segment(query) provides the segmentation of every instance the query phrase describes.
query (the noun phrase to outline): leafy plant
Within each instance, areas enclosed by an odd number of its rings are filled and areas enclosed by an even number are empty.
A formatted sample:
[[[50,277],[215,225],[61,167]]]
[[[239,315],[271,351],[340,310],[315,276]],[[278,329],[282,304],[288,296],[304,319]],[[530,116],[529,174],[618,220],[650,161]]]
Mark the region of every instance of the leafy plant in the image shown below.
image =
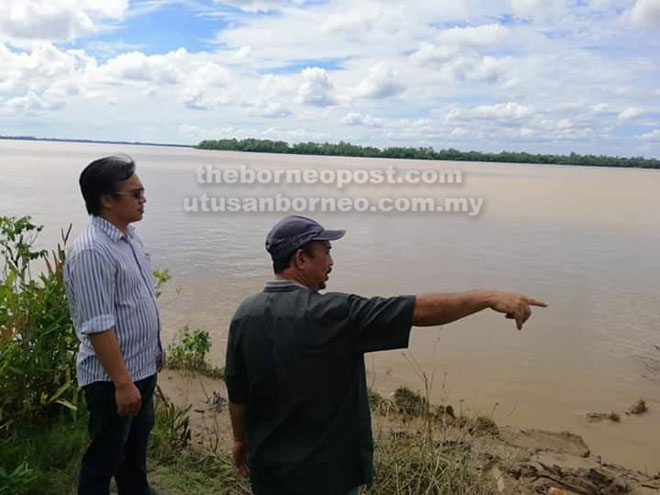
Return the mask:
[[[201,329],[197,329],[191,330],[187,325],[180,329],[175,340],[168,348],[167,358],[169,367],[174,368],[195,370],[205,367],[205,358],[211,346],[211,340],[208,332]]]
[[[150,450],[153,456],[163,462],[170,462],[176,459],[183,451],[189,447],[192,438],[191,434],[189,412],[192,406],[190,405],[183,409],[177,408],[175,404],[168,400],[159,387],[157,387],[155,412],[156,414],[154,427],[150,439]]]
[[[213,366],[206,362],[206,356],[211,347],[211,338],[207,331],[200,329],[191,330],[188,325],[180,329],[174,341],[168,346],[166,363],[169,368],[174,369],[180,369],[196,371],[213,378],[224,378],[224,369]]]
[[[28,217],[0,217],[0,252],[3,262],[0,284],[0,434],[6,434],[10,425],[17,421],[31,421],[63,407],[75,413],[78,402],[78,389],[75,383],[75,356],[78,345],[67,303],[62,271],[65,254],[64,250],[71,228],[61,234],[61,241],[54,251],[36,250],[33,246],[42,228],[33,224]],[[36,278],[31,276],[31,267],[37,261],[46,267]]]
[[[21,495],[28,492],[32,483],[35,479],[35,475],[32,469],[24,462],[13,470],[8,471],[0,467],[0,495]]]
[[[155,280],[155,285],[154,290],[156,298],[160,298],[162,294],[164,286],[171,280],[172,276],[168,268],[161,270],[154,270],[152,273]]]

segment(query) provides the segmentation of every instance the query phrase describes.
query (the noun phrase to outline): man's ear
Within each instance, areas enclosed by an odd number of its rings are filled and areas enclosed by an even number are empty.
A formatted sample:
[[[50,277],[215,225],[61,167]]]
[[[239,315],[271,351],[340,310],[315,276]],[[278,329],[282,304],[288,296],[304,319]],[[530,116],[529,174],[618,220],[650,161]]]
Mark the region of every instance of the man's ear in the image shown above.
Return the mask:
[[[102,194],[100,197],[100,201],[101,205],[104,209],[108,209],[109,208],[113,205],[114,201],[114,197],[112,195],[106,194]]]
[[[306,254],[303,249],[297,249],[294,254],[292,260],[293,263],[296,268],[300,269],[305,262],[304,256],[306,255]]]

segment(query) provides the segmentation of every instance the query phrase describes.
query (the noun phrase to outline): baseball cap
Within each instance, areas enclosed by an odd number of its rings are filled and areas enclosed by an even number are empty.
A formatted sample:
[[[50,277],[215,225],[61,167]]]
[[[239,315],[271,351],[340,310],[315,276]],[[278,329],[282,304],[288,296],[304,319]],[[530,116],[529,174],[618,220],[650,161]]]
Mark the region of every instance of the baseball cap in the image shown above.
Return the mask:
[[[267,236],[265,244],[266,249],[274,260],[283,258],[310,241],[333,241],[342,238],[346,232],[345,230],[327,230],[320,224],[314,220],[303,216],[295,215],[291,215],[286,217],[278,222],[271,230]]]

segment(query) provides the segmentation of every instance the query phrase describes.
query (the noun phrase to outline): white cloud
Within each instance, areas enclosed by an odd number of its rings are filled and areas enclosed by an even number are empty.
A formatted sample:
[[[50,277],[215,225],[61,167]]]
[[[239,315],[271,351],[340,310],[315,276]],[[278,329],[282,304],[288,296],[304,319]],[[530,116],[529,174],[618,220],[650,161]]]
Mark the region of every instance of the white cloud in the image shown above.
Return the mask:
[[[215,3],[226,5],[231,5],[248,12],[268,12],[280,9],[286,7],[304,5],[306,0],[214,0]]]
[[[449,72],[454,79],[460,81],[466,81],[485,82],[493,84],[501,80],[508,72],[513,64],[510,58],[499,59],[491,56],[484,56],[479,58],[469,57],[460,57],[453,60],[446,67]]]
[[[481,48],[490,47],[499,44],[505,40],[510,33],[510,29],[504,26],[497,24],[490,24],[472,27],[457,27],[440,32],[437,37],[437,41],[442,45],[446,45],[464,47]]]
[[[208,109],[210,105],[209,102],[205,101],[203,89],[199,88],[190,87],[184,89],[182,99],[184,104],[187,108],[199,110],[204,110]]]
[[[197,86],[226,87],[229,81],[230,76],[228,70],[216,63],[210,62],[206,62],[198,68],[194,70],[186,80],[189,85]]]
[[[610,104],[601,102],[601,103],[596,104],[591,107],[593,112],[598,113],[598,114],[611,112],[611,106]]]
[[[368,114],[364,115],[358,112],[351,112],[340,119],[340,123],[352,126],[362,126],[372,128],[381,128],[385,129],[398,130],[402,132],[410,132],[414,133],[427,131],[430,123],[428,119],[422,118],[418,119],[396,118],[384,118],[374,117]]]
[[[405,89],[404,85],[397,81],[396,77],[392,69],[384,63],[379,63],[372,67],[369,71],[368,75],[352,90],[352,94],[357,97],[362,97],[366,98],[379,99],[390,97],[399,94]]]
[[[329,15],[323,24],[322,28],[323,32],[331,34],[341,32],[360,34],[370,30],[374,25],[378,18],[382,15],[382,11],[378,10],[364,11],[358,11],[352,10],[348,12],[333,14]]]
[[[31,40],[64,41],[71,40],[94,32],[100,29],[104,20],[119,20],[123,17],[128,7],[128,0],[0,0],[0,10],[3,14],[0,18],[0,40]]]
[[[643,134],[638,139],[655,141],[660,141],[660,129],[659,129]]]
[[[119,83],[124,82],[154,83],[163,85],[179,83],[185,74],[181,69],[181,65],[188,59],[188,54],[185,49],[181,48],[173,52],[163,55],[154,55],[148,56],[140,52],[131,52],[120,55],[110,60],[104,65],[99,68],[101,74]]]
[[[33,91],[29,91],[25,96],[11,98],[6,102],[6,106],[13,112],[28,112],[30,113],[38,111],[56,110],[62,108],[65,104],[61,101],[49,101]]]
[[[94,65],[94,60],[79,50],[68,50],[64,51],[59,49],[51,43],[36,43],[30,51],[20,52],[14,52],[0,42],[0,90],[28,89],[42,89],[54,83],[60,82],[68,77],[81,73]]]
[[[266,99],[278,99],[283,96],[288,97],[294,93],[296,89],[294,82],[291,78],[280,75],[267,74],[259,83],[258,89],[260,96]]]
[[[242,46],[237,50],[233,53],[232,58],[237,61],[243,61],[248,60],[252,53],[252,47],[248,46]]]
[[[100,41],[89,44],[88,51],[108,57],[114,57],[124,52],[133,51],[138,51],[143,50],[146,46],[145,44],[129,43],[120,40],[108,42]]]
[[[458,27],[442,31],[435,37],[436,43],[422,42],[417,49],[411,55],[411,59],[414,63],[423,66],[449,67],[458,79],[471,78],[468,74],[479,71],[479,65],[484,66],[482,70],[492,71],[492,67],[498,63],[494,57],[480,57],[478,49],[487,48],[498,44],[505,40],[510,34],[509,28],[496,24],[489,24],[475,27]],[[485,75],[486,79],[494,75]],[[484,78],[479,76],[475,79]]]
[[[249,114],[253,116],[269,118],[277,118],[286,117],[292,115],[292,111],[279,102],[265,102],[261,101],[254,104],[250,110]]]
[[[341,120],[341,122],[348,125],[363,125],[365,120],[363,116],[360,113],[356,112],[352,112],[344,116]]]
[[[477,117],[491,119],[500,119],[509,120],[518,119],[530,116],[534,111],[533,107],[527,106],[512,102],[508,102],[492,105],[484,105],[475,107],[470,111],[470,115]]]
[[[643,25],[660,27],[660,1],[656,0],[637,0],[632,10],[631,17],[633,22],[639,25]]]
[[[213,108],[217,106],[226,104],[229,100],[226,89],[229,82],[230,76],[228,70],[213,62],[196,61],[189,56],[178,57],[178,61],[181,68],[171,69],[177,73],[185,72],[190,74],[181,80],[185,85],[182,92],[182,101],[187,108],[198,110],[205,110]],[[178,77],[173,83],[179,82]]]
[[[455,122],[470,123],[481,121],[499,122],[504,121],[517,121],[530,118],[536,113],[534,107],[513,102],[506,102],[490,105],[481,105],[470,108],[460,108],[454,107],[449,109],[443,113],[443,120],[450,124]]]
[[[354,126],[360,126],[381,127],[383,123],[382,119],[375,118],[369,115],[363,115],[358,112],[351,112],[345,116],[340,120],[344,124]]]
[[[504,58],[498,58],[491,56],[481,56],[470,50],[466,51],[457,47],[436,45],[428,43],[422,43],[417,51],[412,53],[410,57],[412,62],[419,66],[438,70],[448,81],[469,81],[493,83],[501,82],[505,84],[515,80],[506,77],[510,73],[513,66],[513,61],[510,57]]]
[[[420,65],[425,65],[429,64],[436,65],[440,65],[445,63],[457,56],[459,52],[458,48],[453,46],[441,46],[425,42],[420,45],[419,49],[412,53],[411,58],[414,62]]]
[[[627,108],[626,108],[620,112],[617,116],[617,121],[623,122],[637,118],[642,116],[646,113],[645,109],[638,107],[632,106]]]
[[[204,139],[233,138],[241,139],[248,138],[255,138],[281,140],[292,142],[315,140],[327,140],[329,136],[327,134],[302,128],[279,129],[272,127],[265,128],[224,126],[206,127],[195,124],[183,123],[178,126],[178,133],[189,139],[193,139],[197,140]]]
[[[463,138],[471,134],[471,131],[468,130],[461,127],[457,127],[452,129],[449,133],[450,136],[456,138]]]
[[[515,14],[520,16],[533,18],[538,17],[543,18],[562,14],[565,10],[565,0],[512,0],[512,7]]]
[[[308,67],[302,71],[302,76],[304,80],[298,91],[298,98],[301,103],[321,107],[334,105],[337,101],[333,95],[334,87],[326,70],[318,67]]]

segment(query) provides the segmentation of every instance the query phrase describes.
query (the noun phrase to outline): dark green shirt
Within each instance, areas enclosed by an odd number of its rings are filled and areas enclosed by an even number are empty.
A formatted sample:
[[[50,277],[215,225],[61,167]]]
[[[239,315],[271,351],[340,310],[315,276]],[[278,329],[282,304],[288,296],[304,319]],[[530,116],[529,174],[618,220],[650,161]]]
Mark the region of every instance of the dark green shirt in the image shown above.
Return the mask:
[[[248,417],[249,462],[254,495],[342,495],[354,486],[372,483],[373,446],[363,353],[407,347],[415,303],[414,296],[364,298],[356,295],[339,293],[321,294],[289,280],[267,283],[263,292],[247,298],[236,311],[230,325],[225,372],[230,402],[247,405]]]

